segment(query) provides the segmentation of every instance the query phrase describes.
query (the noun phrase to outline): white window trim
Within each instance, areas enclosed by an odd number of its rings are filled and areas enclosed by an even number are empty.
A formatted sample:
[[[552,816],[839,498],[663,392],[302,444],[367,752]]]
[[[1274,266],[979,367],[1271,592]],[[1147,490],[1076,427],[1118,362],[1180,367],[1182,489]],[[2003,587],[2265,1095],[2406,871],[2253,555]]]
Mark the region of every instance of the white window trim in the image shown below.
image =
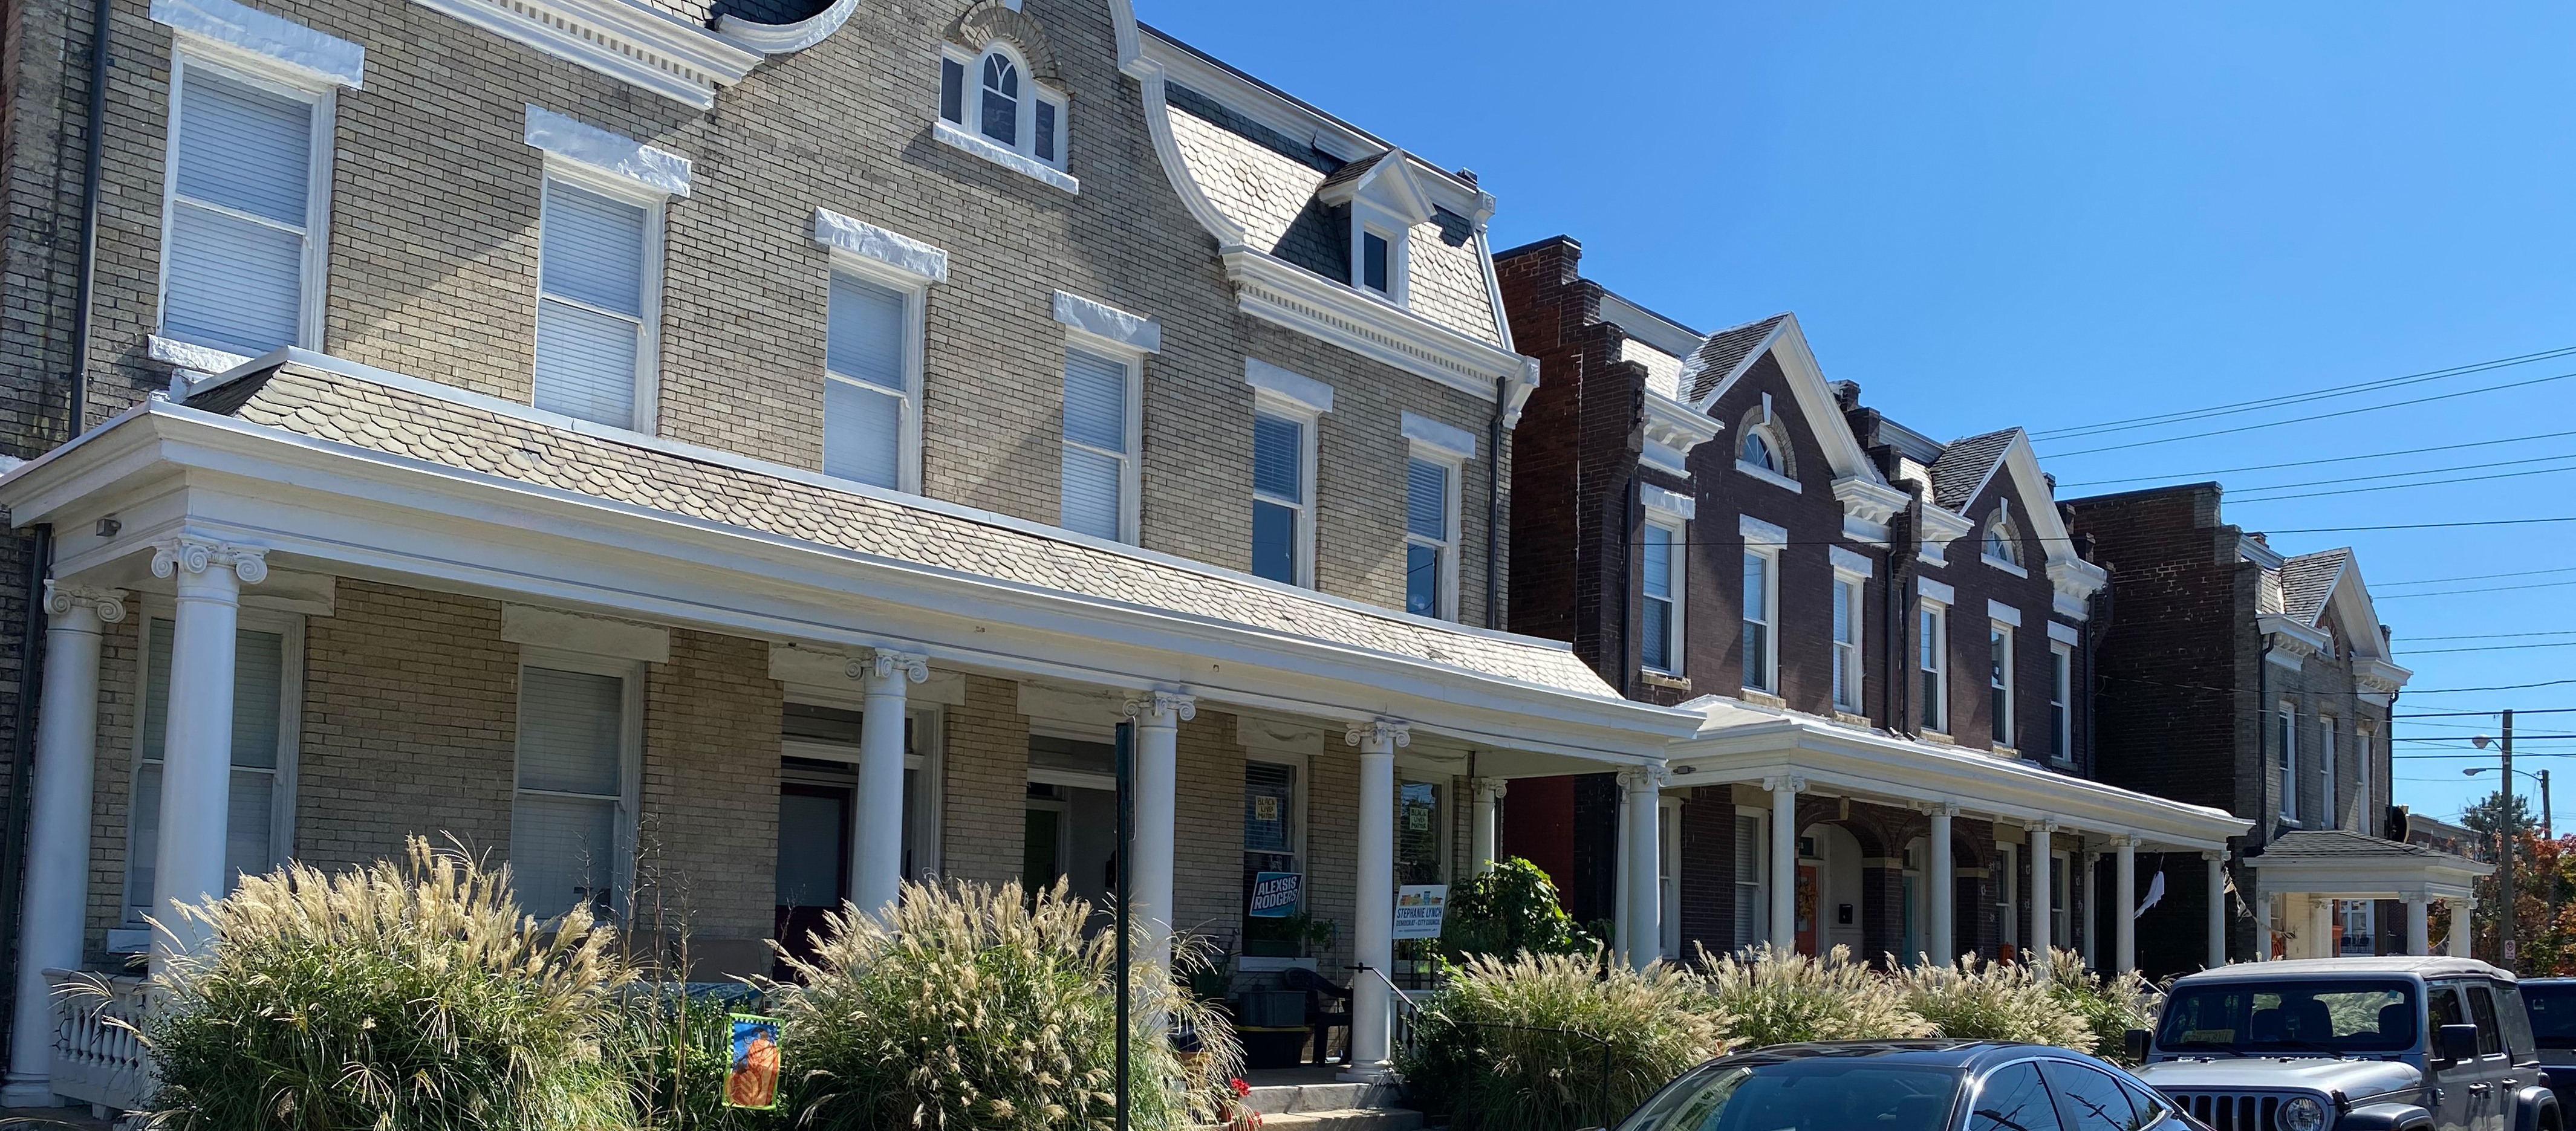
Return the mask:
[[[1679,678],[1685,674],[1685,623],[1688,528],[1684,520],[1668,512],[1649,506],[1645,525],[1668,533],[1666,595],[1664,600],[1669,610],[1666,629],[1666,665],[1643,664],[1640,648],[1641,665],[1647,670]],[[1641,559],[1639,585],[1640,609],[1646,599]]]
[[[1735,462],[1736,470],[1751,478],[1796,493],[1803,493],[1803,484],[1799,481],[1739,458]],[[1776,434],[1766,434],[1765,439],[1776,446]]]
[[[1778,424],[1770,393],[1762,394],[1759,408],[1749,413],[1741,423],[1742,434],[1736,441],[1735,467],[1740,472],[1757,480],[1797,493],[1803,493],[1803,483],[1794,477],[1796,469],[1794,454]],[[1784,471],[1775,471],[1741,458],[1743,439],[1756,436],[1764,441]]]
[[[1986,537],[2001,526],[2007,542],[2018,552],[2023,548],[2023,541],[2016,525],[2010,519],[2008,504],[1999,504],[1997,509],[1980,530],[1978,537],[1978,553],[1983,564],[2024,580],[2029,576],[2028,569],[2021,564],[1994,556],[1986,550]]]
[[[1729,876],[1728,889],[1730,896],[1749,886],[1755,893],[1750,922],[1737,922],[1736,938],[1744,940],[1737,949],[1759,945],[1769,938],[1767,918],[1770,904],[1771,870],[1766,855],[1771,851],[1770,814],[1767,809],[1750,806],[1737,806],[1736,813],[1738,821],[1750,819],[1754,823],[1753,848],[1756,858],[1750,871],[1754,878],[1751,883]],[[1729,836],[1735,835],[1736,829],[1729,827]]]
[[[1991,747],[2000,754],[2018,750],[2018,704],[2014,678],[2017,674],[2017,629],[2014,624],[2000,619],[1990,619],[1990,646],[2000,654],[1990,658],[1989,691],[2002,691],[2001,716],[1991,720]]]
[[[1288,501],[1261,494],[1257,487],[1250,494],[1255,499],[1292,507],[1295,512],[1292,553],[1294,585],[1312,589],[1316,584],[1316,502],[1318,494],[1320,412],[1311,405],[1255,386],[1255,416],[1268,416],[1295,424],[1300,428],[1299,485],[1303,498]]]
[[[518,783],[519,720],[524,709],[524,670],[530,667],[614,677],[622,681],[620,796],[616,831],[617,843],[610,870],[614,892],[610,907],[623,913],[633,895],[635,845],[638,825],[647,666],[644,662],[522,645],[517,670],[519,689],[513,700],[513,760],[511,797],[514,811],[516,799],[523,791]],[[514,817],[512,837],[517,838]]]
[[[1915,623],[1918,638],[1914,643],[1917,690],[1920,694],[1920,672],[1934,675],[1940,694],[1931,702],[1937,722],[1923,724],[1923,729],[1930,733],[1948,735],[1952,721],[1949,702],[1948,625],[1949,604],[1929,593],[1918,596]],[[1926,631],[1924,621],[1927,615],[1936,619],[1941,631],[1940,646],[1928,648],[1930,633]],[[1928,655],[1933,665],[1925,668],[1922,660]],[[1919,703],[1916,710],[1918,721],[1924,712]]]
[[[1848,695],[1833,702],[1834,709],[1859,715],[1865,702],[1866,610],[1866,584],[1869,574],[1845,568],[1840,553],[1847,553],[1838,547],[1832,584],[1849,586],[1849,597],[1838,599],[1848,607],[1843,610],[1852,638],[1849,642],[1829,641],[1834,666],[1833,679]]]
[[[296,99],[313,106],[307,176],[306,220],[302,235],[297,347],[320,350],[328,276],[327,260],[331,177],[338,82],[317,78],[311,71],[246,51],[209,49],[206,41],[194,36],[175,37],[167,107],[165,178],[161,203],[160,252],[157,266],[153,340],[147,346],[150,356],[189,367],[194,363],[244,362],[250,359],[218,347],[164,336],[170,264],[178,202],[181,107],[185,72],[202,69],[279,96]],[[272,221],[209,204],[193,205],[273,228]]]
[[[1762,682],[1758,685],[1746,682],[1743,689],[1769,695],[1779,695],[1779,659],[1781,650],[1778,609],[1782,580],[1780,572],[1781,548],[1780,543],[1747,538],[1743,550],[1744,558],[1762,560],[1764,567],[1763,607],[1758,618],[1751,609],[1740,610],[1744,621],[1763,625],[1764,654],[1760,659]]]
[[[1993,888],[1997,896],[1998,916],[1998,942],[2018,946],[2020,941],[2018,927],[2020,886],[2020,862],[2026,854],[2024,843],[1999,842],[1994,864]],[[1997,825],[1999,837],[2005,830],[2005,826]]]
[[[2067,644],[2052,638],[2049,644],[2052,666],[2050,673],[2052,696],[2064,695],[2063,703],[2051,703],[2059,717],[2055,723],[2055,750],[2050,759],[2061,766],[2073,762],[2074,698],[2074,678],[2073,649]],[[2065,673],[2062,688],[2057,678],[2060,671]]]
[[[278,765],[274,773],[270,859],[282,862],[295,857],[295,817],[302,717],[302,681],[306,623],[303,615],[256,608],[246,604],[237,611],[237,629],[278,633],[282,637]],[[128,768],[128,800],[134,797],[144,763],[161,764],[162,756],[139,749],[145,731],[151,648],[148,640],[155,619],[176,622],[176,601],[159,595],[144,595],[139,602],[142,619],[138,626],[134,670],[134,752]],[[128,920],[125,913],[138,903],[121,876],[118,882],[122,894],[117,918],[119,929],[149,931],[148,924]],[[125,813],[127,845],[132,843],[132,811],[130,803]],[[145,903],[151,902],[154,893],[141,893]]]
[[[1363,294],[1402,306],[1409,306],[1409,227],[1398,218],[1355,196],[1352,203],[1353,211],[1350,242],[1351,286]],[[1365,284],[1365,237],[1375,233],[1388,243],[1388,289],[1382,293]]]
[[[903,382],[898,440],[896,490],[916,495],[922,492],[922,444],[924,385],[926,362],[926,303],[931,280],[918,273],[836,245],[828,255],[832,274],[845,274],[897,292],[903,299],[901,378]],[[829,370],[828,318],[824,383],[843,379],[881,395],[883,388],[841,377]]]
[[[2276,791],[2279,795],[2276,807],[2280,820],[2299,822],[2299,808],[2296,795],[2297,780],[2296,722],[2297,716],[2295,704],[2285,700],[2279,703],[2274,724],[2276,728],[2273,773],[2278,783]]]
[[[1679,956],[1682,952],[1679,914],[1681,873],[1684,862],[1681,850],[1682,797],[1659,793],[1657,802],[1658,824],[1658,912],[1660,953]]]
[[[1117,541],[1129,545],[1139,544],[1141,537],[1141,486],[1143,369],[1147,351],[1127,342],[1105,337],[1071,325],[1066,326],[1066,346],[1125,363],[1126,371],[1126,435],[1131,451],[1121,454],[1083,446],[1083,450],[1121,459],[1119,534]],[[1063,390],[1063,378],[1060,366],[1057,381],[1059,398]],[[1073,443],[1059,428],[1057,433],[1060,443]],[[1061,470],[1057,474],[1061,488]]]
[[[1454,621],[1458,618],[1461,530],[1461,489],[1463,482],[1464,457],[1453,447],[1413,434],[1414,414],[1406,413],[1405,418],[1408,443],[1408,460],[1417,459],[1438,465],[1445,473],[1443,522],[1446,538],[1435,541],[1413,533],[1406,523],[1403,543],[1408,547],[1418,545],[1433,546],[1439,548],[1441,564],[1439,620]]]
[[[2371,725],[2365,721],[2356,724],[2354,748],[2356,756],[2356,827],[2353,831],[2369,834],[2371,829],[2369,824],[2373,807],[2372,767],[2376,754],[2376,736]]]
[[[2320,742],[2318,760],[2318,770],[2321,787],[2321,816],[2326,828],[2338,828],[2342,826],[2336,776],[2338,769],[2337,762],[2339,754],[2336,729],[2339,720],[2335,715],[2321,713],[2319,717]]]
[[[548,151],[544,164],[542,198],[550,202],[553,184],[559,181],[643,208],[646,215],[643,237],[638,354],[633,417],[625,427],[638,434],[655,435],[658,418],[660,321],[665,261],[665,217],[670,194],[636,179]],[[541,317],[543,304],[550,297],[543,285],[543,217],[541,204],[536,281],[532,316]],[[623,315],[590,307],[566,296],[554,299],[623,320]],[[532,363],[531,405],[535,395],[535,375]]]
[[[941,58],[960,63],[964,71],[959,123],[935,116],[933,138],[1078,196],[1080,182],[1068,173],[1070,102],[1065,94],[1039,81],[1027,60],[1008,41],[996,40],[974,53],[953,45],[942,45]],[[1000,54],[1017,69],[1022,87],[1012,143],[1006,146],[981,132],[982,71],[985,58]],[[1053,159],[1039,158],[1035,151],[1035,105],[1042,101],[1053,105],[1056,117]]]

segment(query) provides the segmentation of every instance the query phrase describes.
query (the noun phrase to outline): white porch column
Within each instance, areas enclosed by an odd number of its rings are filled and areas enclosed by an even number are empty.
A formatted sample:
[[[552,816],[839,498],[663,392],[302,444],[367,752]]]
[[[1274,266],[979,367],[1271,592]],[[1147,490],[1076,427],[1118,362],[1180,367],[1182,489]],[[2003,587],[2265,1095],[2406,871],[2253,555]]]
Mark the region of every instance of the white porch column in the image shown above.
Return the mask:
[[[1158,969],[1168,969],[1171,957],[1177,780],[1177,725],[1195,717],[1195,696],[1157,690],[1127,701],[1124,711],[1135,721],[1132,778],[1133,834],[1128,870],[1131,921],[1145,931],[1142,959]]]
[[[2430,950],[2429,937],[2429,901],[2423,897],[2405,899],[2406,954],[2414,956],[2426,956]]]
[[[202,946],[202,932],[173,911],[174,905],[193,904],[225,894],[228,884],[226,853],[230,788],[235,668],[240,588],[267,577],[264,551],[181,535],[155,544],[151,565],[156,576],[176,579],[176,600],[168,688],[154,910],[165,929],[154,933],[152,969],[158,974],[174,954]]]
[[[2207,891],[2206,922],[2206,967],[2212,969],[2226,966],[2228,959],[2226,881],[2224,869],[2224,852],[2205,849],[2202,855],[2205,864]]]
[[[1471,816],[1471,854],[1473,871],[1478,874],[1490,871],[1499,858],[1498,843],[1498,812],[1501,800],[1507,795],[1507,779],[1490,777],[1471,778],[1473,801]]]
[[[1793,952],[1796,943],[1795,912],[1797,841],[1796,798],[1806,787],[1805,779],[1797,774],[1765,778],[1762,786],[1771,793],[1773,804],[1769,877],[1769,943],[1773,951],[1783,954]]]
[[[124,620],[123,592],[63,585],[47,580],[43,605],[48,617],[26,851],[11,1052],[5,1088],[0,1088],[0,1108],[55,1107],[49,1084],[55,1027],[55,1002],[43,973],[48,968],[76,969],[80,966],[86,909],[102,626]]]
[[[2032,919],[2026,961],[2045,962],[2055,941],[2051,937],[2052,908],[2050,875],[2053,864],[2052,839],[2059,825],[2043,818],[2029,826],[2029,846]]]
[[[857,773],[852,844],[851,901],[861,913],[876,914],[898,901],[902,879],[903,819],[907,685],[927,680],[926,655],[877,648],[868,658],[851,660],[848,673],[862,683],[864,694],[859,765]]]
[[[2069,908],[2080,907],[2083,914],[2070,916],[2070,929],[2081,937],[2081,954],[2086,970],[2100,969],[2098,929],[2100,901],[2096,877],[2097,865],[2102,854],[2088,836],[2083,842],[2075,858],[2077,871],[2074,883],[2070,884],[2075,902]]]
[[[1394,902],[1393,844],[1395,813],[1394,750],[1409,743],[1409,725],[1395,720],[1381,719],[1349,724],[1345,743],[1360,748],[1353,957],[1355,964],[1368,969],[1354,972],[1350,1053],[1342,1079],[1374,1082],[1388,1076],[1392,1033],[1391,1012],[1392,915]]]
[[[1930,897],[1928,955],[1933,964],[1947,966],[1955,960],[1954,909],[1956,890],[1951,825],[1960,808],[1955,804],[1939,803],[1931,806],[1928,842]]]
[[[1617,778],[1623,789],[1625,917],[1619,928],[1620,948],[1633,968],[1641,969],[1661,957],[1660,808],[1660,792],[1669,775],[1664,763],[1654,763],[1620,770]]]
[[[2114,871],[2114,967],[2116,973],[2128,973],[2136,968],[2135,939],[2135,925],[2137,906],[2135,887],[2135,849],[2139,839],[2134,836],[2121,836],[2115,840],[2116,847]]]
[[[2312,958],[2330,958],[2338,956],[2340,949],[2338,924],[2336,920],[2336,899],[2329,894],[2310,895],[2310,931],[2314,940],[2307,951]]]
[[[2262,893],[2252,900],[2255,912],[2255,943],[2253,961],[2263,962],[2272,961],[2273,903],[2275,897],[2268,893]]]
[[[2466,898],[2449,901],[2450,925],[2448,944],[2448,952],[2451,957],[2471,957],[2472,921],[2472,901]]]

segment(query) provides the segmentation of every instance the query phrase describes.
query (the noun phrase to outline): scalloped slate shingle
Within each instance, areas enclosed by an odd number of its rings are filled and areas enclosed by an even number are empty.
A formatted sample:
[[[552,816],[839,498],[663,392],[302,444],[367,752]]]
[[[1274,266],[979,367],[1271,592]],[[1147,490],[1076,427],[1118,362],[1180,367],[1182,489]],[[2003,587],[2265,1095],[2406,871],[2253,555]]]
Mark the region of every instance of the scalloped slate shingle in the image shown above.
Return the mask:
[[[2305,624],[2314,624],[2331,593],[2335,581],[2352,556],[2350,548],[2338,548],[2288,558],[2279,572],[2282,611]]]
[[[2007,429],[1959,439],[1945,445],[1941,456],[1931,469],[1933,499],[1936,504],[1953,511],[1961,510],[1973,501],[1973,494],[2001,459],[2020,429]]]
[[[1740,367],[1789,315],[1785,313],[1710,333],[1685,361],[1681,379],[1689,384],[1688,400],[1695,403],[1716,391],[1718,384]]]
[[[1389,654],[1606,699],[1616,694],[1565,646],[1492,637],[1313,599],[1239,576],[1160,563],[1010,527],[575,433],[419,393],[290,363],[259,376],[243,377],[191,400],[188,405],[283,431],[852,551],[1092,598],[1110,600],[1306,638],[1320,643]]]

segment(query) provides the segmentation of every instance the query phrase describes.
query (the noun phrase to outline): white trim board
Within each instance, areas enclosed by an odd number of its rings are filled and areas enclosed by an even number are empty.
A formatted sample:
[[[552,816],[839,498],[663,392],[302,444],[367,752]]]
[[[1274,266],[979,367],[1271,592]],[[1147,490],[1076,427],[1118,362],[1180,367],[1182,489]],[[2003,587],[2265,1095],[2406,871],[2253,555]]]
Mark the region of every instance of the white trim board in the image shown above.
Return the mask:
[[[739,82],[766,57],[677,17],[622,0],[412,0],[417,4],[571,63],[701,110],[712,108],[716,89]]]
[[[670,196],[689,196],[693,165],[688,158],[589,125],[529,103],[525,109],[526,118],[523,141],[547,154]]]
[[[256,56],[269,68],[283,70],[312,87],[338,86],[361,89],[365,59],[365,47],[323,33],[287,19],[228,0],[153,0],[149,16],[195,47],[209,50],[218,57],[235,52]]]

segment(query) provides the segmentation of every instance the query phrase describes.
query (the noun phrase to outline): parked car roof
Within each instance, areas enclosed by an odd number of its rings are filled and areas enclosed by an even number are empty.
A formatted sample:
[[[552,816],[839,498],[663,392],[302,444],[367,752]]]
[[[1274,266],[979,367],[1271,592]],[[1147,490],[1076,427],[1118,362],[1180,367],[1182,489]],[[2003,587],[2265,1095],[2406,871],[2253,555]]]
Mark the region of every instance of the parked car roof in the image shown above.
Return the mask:
[[[2480,960],[2442,956],[2415,956],[2393,955],[2319,959],[2306,959],[2234,964],[2185,976],[2183,983],[2222,980],[2263,980],[2296,976],[2336,976],[2360,974],[2404,974],[2425,977],[2472,975],[2514,980],[2515,975]]]
[[[1975,1068],[1999,1061],[2017,1059],[2038,1051],[2083,1060],[2092,1060],[2088,1055],[2061,1048],[2016,1042],[1922,1039],[1918,1040],[1866,1040],[1780,1044],[1730,1054],[1710,1062],[1724,1064],[1758,1064],[1819,1057],[1871,1058],[1892,1062],[1941,1067]]]

